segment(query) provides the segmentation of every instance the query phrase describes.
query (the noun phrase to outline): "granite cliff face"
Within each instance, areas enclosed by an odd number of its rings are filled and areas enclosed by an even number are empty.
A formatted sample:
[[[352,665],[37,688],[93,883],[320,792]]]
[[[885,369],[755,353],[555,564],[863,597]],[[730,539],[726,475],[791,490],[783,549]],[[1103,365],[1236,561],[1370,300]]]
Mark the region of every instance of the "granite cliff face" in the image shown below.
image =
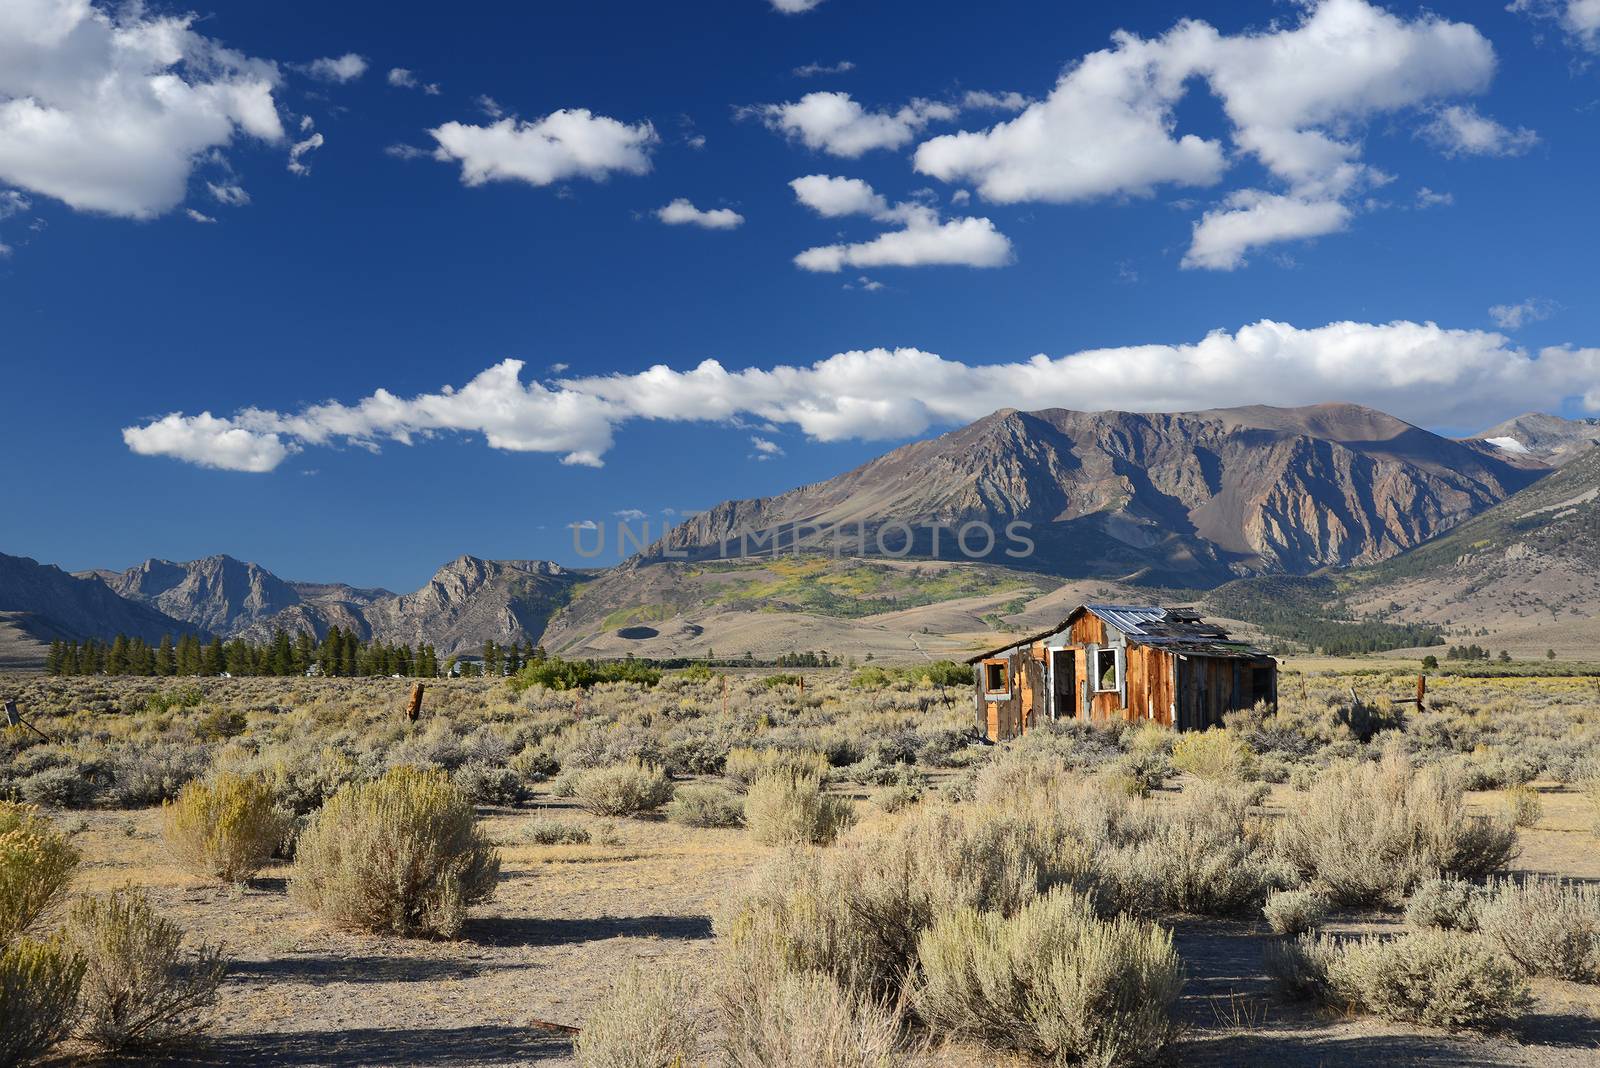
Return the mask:
[[[1256,407],[1171,414],[1005,410],[941,437],[905,446],[839,477],[770,498],[724,502],[673,530],[649,555],[679,550],[712,557],[755,547],[755,535],[777,529],[779,545],[829,548],[842,533],[850,544],[860,523],[869,552],[897,552],[907,525],[914,531],[913,554],[959,558],[953,535],[964,523],[981,522],[999,532],[1014,519],[1029,522],[1036,549],[1022,564],[1067,574],[1206,584],[1260,571],[1302,573],[1322,566],[1374,563],[1421,544],[1533,482],[1550,469],[1538,460],[1449,440],[1370,409],[1338,404],[1292,409]],[[950,528],[935,550],[930,523]],[[1003,537],[987,558],[1005,563]],[[974,533],[967,545],[980,550],[985,541]]]

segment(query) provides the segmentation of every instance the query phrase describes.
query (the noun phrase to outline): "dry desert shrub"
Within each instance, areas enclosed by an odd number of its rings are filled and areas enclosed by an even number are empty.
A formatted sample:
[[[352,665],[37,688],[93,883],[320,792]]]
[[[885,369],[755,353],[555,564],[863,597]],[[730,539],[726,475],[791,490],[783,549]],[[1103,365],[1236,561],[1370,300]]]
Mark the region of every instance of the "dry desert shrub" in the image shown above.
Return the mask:
[[[716,988],[718,1048],[732,1068],[899,1068],[907,1062],[903,1015],[896,1007],[845,991],[834,979],[816,972],[793,972],[772,966],[772,956],[726,955]]]
[[[29,1064],[69,1035],[76,1018],[77,1000],[85,965],[60,936],[44,940],[16,939],[0,949],[0,1066]]]
[[[1173,744],[1170,761],[1173,768],[1201,779],[1216,782],[1240,782],[1253,778],[1255,773],[1255,758],[1249,747],[1227,730],[1214,728],[1203,732],[1181,734]]]
[[[1271,852],[1270,838],[1250,814],[1253,797],[1246,788],[1204,784],[1170,805],[1136,808],[1139,818],[1123,831],[1132,841],[1100,852],[1096,859],[1096,881],[1105,900],[1127,911],[1166,910],[1207,915],[1233,915],[1259,910],[1269,893],[1296,881]]]
[[[1328,911],[1329,904],[1327,898],[1319,892],[1301,889],[1277,891],[1268,896],[1262,911],[1272,932],[1281,936],[1297,936],[1315,929],[1322,923]]]
[[[1406,904],[1405,917],[1407,924],[1413,927],[1471,932],[1479,929],[1479,915],[1484,896],[1482,889],[1461,879],[1449,878],[1434,878],[1422,882],[1412,893]]]
[[[1508,788],[1505,792],[1504,801],[1507,820],[1514,826],[1521,828],[1533,827],[1542,817],[1544,808],[1539,792],[1525,782]]]
[[[744,822],[744,799],[734,792],[714,784],[693,784],[678,788],[665,810],[670,822],[684,826],[702,828],[729,828],[742,826]]]
[[[1480,880],[1502,870],[1517,853],[1515,827],[1466,813],[1460,781],[1442,768],[1415,769],[1407,759],[1391,756],[1378,763],[1342,763],[1323,772],[1301,803],[1280,825],[1277,842],[1284,857],[1340,904],[1398,907],[1417,884],[1435,874]]]
[[[725,775],[747,786],[769,774],[782,772],[795,776],[809,776],[821,779],[827,776],[830,766],[828,757],[822,752],[798,749],[763,748],[759,749],[742,747],[732,749],[727,753],[723,769]]]
[[[264,780],[225,773],[210,781],[192,781],[181,789],[177,798],[164,806],[163,838],[166,848],[179,865],[192,874],[226,883],[243,883],[265,866],[293,828],[292,818],[276,806],[272,790]]]
[[[573,1042],[575,1058],[580,1068],[685,1068],[694,1062],[700,1023],[693,1009],[693,988],[681,971],[662,968],[647,971],[636,963],[623,972],[608,997],[601,1001]]]
[[[43,917],[67,887],[78,864],[79,855],[64,836],[54,831],[50,824],[33,807],[0,801],[0,946],[9,945]]]
[[[828,845],[854,821],[853,807],[848,799],[827,795],[817,777],[778,771],[759,777],[750,787],[744,806],[745,819],[757,840],[770,845]]]
[[[463,924],[467,907],[490,897],[499,875],[499,856],[478,828],[470,800],[440,772],[401,766],[371,782],[348,785],[334,795],[300,835],[290,887],[291,897],[333,922],[383,933],[455,935]]]
[[[81,1017],[78,1033],[104,1050],[119,1051],[165,1045],[194,1036],[204,1029],[204,1012],[214,1001],[227,964],[218,948],[201,944],[186,953],[182,945],[185,935],[181,928],[157,915],[141,892],[130,889],[79,900],[72,910],[67,929],[68,938],[86,966],[80,993]]]
[[[1600,774],[1595,774],[1584,780],[1580,787],[1589,807],[1591,823],[1591,830],[1596,836],[1600,836]]]
[[[914,969],[919,938],[937,917],[964,906],[1009,915],[1050,888],[1084,880],[1089,869],[1089,850],[1038,813],[932,805],[917,807],[900,824],[853,836],[827,852],[789,851],[760,868],[746,893],[715,917],[718,932],[732,947],[755,946],[778,957],[789,970],[825,972],[855,995],[877,1000],[897,998]]]
[[[871,803],[882,811],[892,813],[902,811],[914,805],[921,799],[923,791],[920,787],[910,784],[898,784],[884,787],[873,792],[870,796]]]
[[[1391,939],[1372,937],[1344,940],[1310,934],[1269,946],[1265,963],[1268,971],[1288,993],[1353,1011],[1453,1030],[1490,1028],[1517,1019],[1530,1003],[1530,992],[1518,969],[1487,940],[1475,934],[1431,929],[1411,932]]]
[[[635,761],[583,770],[571,774],[570,781],[574,799],[584,810],[596,815],[611,816],[634,816],[653,812],[672,799],[674,789],[670,776],[661,768]]]
[[[1528,974],[1600,984],[1600,887],[1534,877],[1520,881],[1508,880],[1495,882],[1487,889],[1478,916],[1479,929]]]
[[[125,746],[113,751],[110,760],[111,781],[106,793],[107,798],[116,808],[135,808],[159,804],[174,798],[185,784],[206,774],[213,760],[214,747],[202,744],[162,741],[140,746]]]
[[[1012,917],[964,908],[939,918],[919,941],[920,979],[913,996],[913,1005],[934,1031],[974,1038],[996,1047],[1038,1055],[1058,1064],[1083,1063],[1105,1066],[1150,1063],[1168,1046],[1177,1029],[1171,1013],[1181,986],[1181,967],[1168,930],[1124,915],[1101,921],[1087,897],[1058,889],[1021,907]]]

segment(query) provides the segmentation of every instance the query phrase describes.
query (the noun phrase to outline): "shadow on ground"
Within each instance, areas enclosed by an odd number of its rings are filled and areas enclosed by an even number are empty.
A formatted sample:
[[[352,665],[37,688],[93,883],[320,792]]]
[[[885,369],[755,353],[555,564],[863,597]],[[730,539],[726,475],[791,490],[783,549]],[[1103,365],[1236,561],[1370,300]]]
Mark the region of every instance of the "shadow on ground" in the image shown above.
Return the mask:
[[[293,956],[260,961],[233,961],[226,974],[230,981],[301,982],[316,985],[335,983],[425,982],[470,979],[486,971],[515,966],[477,961],[430,960],[411,957],[354,956],[348,957]]]
[[[508,1064],[571,1055],[571,1036],[549,1030],[496,1026],[434,1029],[398,1029],[364,1028],[288,1033],[268,1033],[220,1037],[202,1046],[189,1047],[163,1058],[138,1060],[139,1064],[214,1066],[247,1065],[352,1068],[359,1066],[419,1066],[423,1068],[453,1068],[489,1064]],[[105,1065],[134,1062],[102,1061]]]
[[[469,921],[463,934],[464,938],[482,945],[495,946],[548,946],[626,937],[698,940],[712,937],[711,921],[705,916],[653,915],[635,917],[554,918],[486,917]]]

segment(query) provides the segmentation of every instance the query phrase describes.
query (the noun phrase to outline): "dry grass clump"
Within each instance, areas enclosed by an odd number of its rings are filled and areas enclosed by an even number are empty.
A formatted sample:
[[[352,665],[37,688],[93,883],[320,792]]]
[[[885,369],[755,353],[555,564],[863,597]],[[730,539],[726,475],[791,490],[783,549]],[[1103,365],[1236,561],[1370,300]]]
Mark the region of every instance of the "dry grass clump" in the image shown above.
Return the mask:
[[[1479,929],[1527,973],[1588,983],[1600,983],[1600,887],[1572,884],[1557,880],[1530,878],[1519,882],[1508,880],[1491,885],[1478,912]]]
[[[297,900],[333,922],[369,930],[407,935],[430,932],[449,938],[461,930],[467,907],[490,897],[499,874],[499,856],[478,828],[470,800],[440,772],[401,766],[371,782],[348,785],[334,795],[300,835],[289,892]]]
[[[1298,940],[1273,944],[1267,955],[1267,969],[1291,994],[1310,997],[1348,1010],[1453,1030],[1490,1028],[1516,1019],[1531,1004],[1530,990],[1516,966],[1479,935],[1425,929],[1390,939],[1372,937],[1342,941],[1325,936],[1302,935]]]
[[[975,1038],[989,1045],[1045,1057],[1058,1064],[1086,1062],[1104,1066],[1146,1063],[1156,1058],[1175,1036],[1172,1010],[1181,986],[1181,969],[1168,930],[1128,917],[1100,920],[1087,897],[1059,889],[1025,905],[1010,917],[966,908],[939,918],[920,940],[918,958],[922,976],[913,995],[914,1006],[934,1031]]]
[[[574,1052],[579,1068],[673,1068],[694,1063],[700,1024],[693,1011],[693,989],[681,971],[665,969],[647,971],[636,963],[627,969],[618,980],[609,996],[601,1001],[573,1042]]]
[[[1325,771],[1279,828],[1278,846],[1284,856],[1339,904],[1398,907],[1417,884],[1436,873],[1480,880],[1504,869],[1517,852],[1517,835],[1513,826],[1466,813],[1461,782],[1442,768],[1415,770],[1407,759],[1391,756],[1378,763],[1341,763]]]
[[[574,823],[540,816],[532,819],[523,824],[518,833],[521,840],[534,845],[576,845],[589,844],[592,836],[588,830]]]
[[[79,859],[78,853],[64,836],[54,831],[49,823],[31,806],[0,802],[0,946],[8,945],[41,919],[71,880]]]
[[[674,790],[670,776],[661,768],[636,761],[573,772],[569,779],[574,798],[585,811],[601,816],[634,816],[653,812],[672,799]]]
[[[692,784],[678,789],[665,809],[669,821],[683,826],[703,828],[729,828],[742,826],[744,822],[744,799],[737,794],[723,787],[712,784]]]
[[[1530,785],[1524,783],[1510,787],[1505,791],[1504,800],[1506,819],[1514,826],[1521,828],[1533,827],[1543,817],[1544,807],[1539,792]]]
[[[1262,911],[1271,930],[1279,936],[1297,936],[1317,928],[1327,915],[1329,904],[1327,898],[1319,892],[1301,889],[1276,891],[1268,896]]]
[[[59,936],[44,940],[18,939],[0,949],[0,1065],[10,1066],[30,1063],[69,1035],[76,1018],[77,997],[84,971],[84,963]]]
[[[808,776],[822,779],[827,776],[830,766],[828,758],[824,753],[813,750],[739,747],[729,751],[724,762],[723,771],[726,776],[746,786],[769,774],[784,773],[794,776]]]
[[[227,883],[243,883],[265,866],[293,828],[292,818],[276,806],[272,788],[262,779],[224,773],[209,781],[193,780],[181,789],[177,798],[164,806],[163,839],[167,849],[180,866],[194,875]]]
[[[204,1028],[204,1010],[213,1004],[227,964],[218,948],[201,944],[191,952],[183,950],[184,931],[156,914],[142,893],[131,889],[79,900],[72,910],[66,936],[87,967],[79,994],[81,1010],[80,1034],[108,1052],[165,1045],[194,1036]]]
[[[1254,778],[1255,758],[1249,747],[1228,731],[1216,728],[1202,732],[1181,734],[1173,743],[1170,760],[1173,768],[1205,780],[1217,782],[1239,782]]]
[[[807,844],[828,845],[855,820],[853,808],[848,799],[827,795],[816,777],[779,771],[758,778],[751,786],[745,800],[744,815],[752,833],[760,842],[773,845]]]

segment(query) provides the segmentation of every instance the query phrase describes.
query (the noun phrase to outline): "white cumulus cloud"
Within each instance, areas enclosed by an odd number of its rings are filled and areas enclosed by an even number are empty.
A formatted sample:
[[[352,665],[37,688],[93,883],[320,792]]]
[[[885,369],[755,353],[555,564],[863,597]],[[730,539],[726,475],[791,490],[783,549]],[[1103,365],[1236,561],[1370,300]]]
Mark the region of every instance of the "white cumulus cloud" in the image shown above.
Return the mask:
[[[325,81],[343,84],[360,78],[368,68],[368,61],[357,53],[347,53],[338,57],[325,57],[316,59],[307,65],[306,70],[312,77]]]
[[[905,202],[892,206],[863,180],[817,174],[803,177],[789,183],[799,201],[826,218],[863,214],[882,222],[901,226],[867,241],[813,247],[796,255],[794,262],[805,271],[835,273],[846,268],[940,266],[1000,267],[1012,262],[1012,243],[986,218],[961,218],[943,221],[937,210],[925,204]]]
[[[820,441],[897,439],[967,422],[1026,398],[1029,408],[1063,407],[1084,410],[1180,411],[1250,404],[1303,405],[1339,399],[1370,405],[1423,425],[1482,426],[1520,411],[1555,408],[1574,396],[1600,412],[1600,348],[1548,347],[1532,354],[1498,333],[1403,321],[1384,323],[1339,322],[1307,329],[1265,319],[1232,332],[1217,330],[1192,343],[1133,345],[975,365],[913,348],[846,351],[809,364],[730,370],[713,359],[682,371],[661,364],[637,373],[564,378],[552,383],[521,382],[522,361],[503,360],[462,386],[403,398],[381,388],[351,404],[331,401],[288,413],[250,407],[229,417],[175,413],[124,431],[124,440],[136,452],[240,471],[269,471],[292,453],[312,446],[407,444],[446,432],[481,434],[490,448],[560,455],[566,463],[600,465],[618,426],[633,420],[734,423],[749,420],[790,427]]]
[[[0,181],[63,201],[75,209],[133,218],[157,217],[182,204],[195,161],[207,151],[229,145],[238,133],[273,143],[285,137],[273,96],[281,78],[275,63],[248,57],[194,31],[194,16],[156,16],[141,4],[100,7],[86,0],[13,0],[0,4]]]
[[[1185,19],[1161,37],[1146,39],[1120,31],[1110,47],[1087,56],[1066,71],[1048,97],[992,128],[933,137],[916,149],[915,168],[944,181],[972,181],[981,195],[996,202],[1075,202],[1111,196],[1146,196],[1162,185],[1206,187],[1219,183],[1231,163],[1222,143],[1180,130],[1176,108],[1195,84],[1203,84],[1221,102],[1234,150],[1255,157],[1284,188],[1248,191],[1240,204],[1238,191],[1197,225],[1191,266],[1235,266],[1252,244],[1223,247],[1228,234],[1260,244],[1331,232],[1349,219],[1329,204],[1388,181],[1388,176],[1361,161],[1360,125],[1373,116],[1425,106],[1440,99],[1483,90],[1494,74],[1493,47],[1473,26],[1426,13],[1406,20],[1360,0],[1321,0],[1304,8],[1297,23],[1234,35],[1223,34],[1203,21]]]
[[[800,202],[824,217],[836,217],[857,214],[878,214],[888,210],[887,202],[866,181],[858,179],[815,174],[795,179],[789,183]]]
[[[460,161],[462,182],[472,187],[491,181],[522,181],[538,187],[575,177],[603,180],[614,172],[643,175],[651,169],[650,151],[660,138],[649,121],[631,125],[581,108],[559,110],[531,123],[509,116],[485,126],[451,121],[429,131],[437,143],[434,157],[443,162]]]
[[[772,129],[786,134],[810,148],[841,158],[857,158],[872,150],[899,148],[909,143],[930,121],[954,119],[959,112],[948,104],[918,99],[894,111],[869,111],[846,92],[810,92],[797,101],[763,106],[752,110]]]
[[[1343,202],[1330,198],[1305,198],[1267,193],[1257,190],[1242,190],[1225,199],[1219,209],[1206,212],[1194,229],[1191,246],[1181,262],[1184,267],[1230,270],[1242,265],[1249,250],[1287,240],[1316,237],[1345,229],[1352,213]]]
[[[1011,242],[986,218],[960,218],[941,222],[931,210],[922,210],[908,216],[902,229],[885,232],[865,242],[835,244],[810,248],[795,256],[796,265],[807,271],[835,273],[845,268],[944,266],[999,267],[1009,264],[1013,257]]]
[[[691,225],[709,229],[735,229],[746,221],[741,214],[726,208],[703,210],[698,208],[687,198],[678,198],[656,211],[656,217],[662,222],[669,225]]]
[[[800,14],[808,12],[819,6],[824,0],[768,0],[775,10],[785,14]]]
[[[235,420],[214,418],[208,411],[195,416],[173,413],[146,425],[125,428],[122,433],[125,444],[138,455],[167,456],[208,468],[257,473],[271,471],[300,447],[295,444],[286,444],[277,433],[253,430],[238,425]]]

